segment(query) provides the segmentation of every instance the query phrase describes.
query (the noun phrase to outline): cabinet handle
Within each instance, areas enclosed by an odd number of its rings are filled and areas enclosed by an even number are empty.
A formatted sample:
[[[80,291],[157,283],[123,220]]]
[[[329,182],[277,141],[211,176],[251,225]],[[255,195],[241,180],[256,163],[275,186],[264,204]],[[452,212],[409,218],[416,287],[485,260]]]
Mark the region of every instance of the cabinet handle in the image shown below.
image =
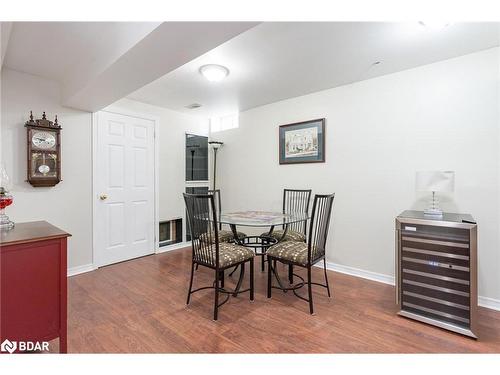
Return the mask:
[[[107,199],[109,197],[105,194],[101,194],[99,197],[100,200],[103,201]]]

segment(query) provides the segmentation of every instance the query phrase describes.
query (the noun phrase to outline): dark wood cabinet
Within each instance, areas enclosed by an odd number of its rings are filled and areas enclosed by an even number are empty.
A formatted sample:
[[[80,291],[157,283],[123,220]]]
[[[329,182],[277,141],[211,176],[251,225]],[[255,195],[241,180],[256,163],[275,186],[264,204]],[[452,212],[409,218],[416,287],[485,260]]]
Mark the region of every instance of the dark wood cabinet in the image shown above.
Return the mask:
[[[472,337],[477,338],[477,226],[470,215],[445,213],[441,219],[428,218],[421,211],[405,211],[396,218],[396,299],[399,309],[399,315],[414,319]]]
[[[60,352],[64,354],[67,350],[66,338],[67,334],[67,238],[71,235],[44,221],[20,223],[8,231],[0,231],[0,256],[1,324],[0,328],[1,342],[7,339],[11,341],[49,341],[59,337]]]

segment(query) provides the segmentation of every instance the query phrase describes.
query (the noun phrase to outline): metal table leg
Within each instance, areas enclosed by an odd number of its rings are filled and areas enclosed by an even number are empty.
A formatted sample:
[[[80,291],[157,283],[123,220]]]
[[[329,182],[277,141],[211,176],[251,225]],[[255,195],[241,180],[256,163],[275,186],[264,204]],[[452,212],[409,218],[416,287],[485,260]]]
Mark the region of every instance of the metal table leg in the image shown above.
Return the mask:
[[[268,262],[268,267],[271,267],[271,271],[275,278],[278,284],[280,289],[285,293],[289,292],[288,291],[281,280],[281,279],[276,268],[276,262],[272,262]],[[274,263],[274,265],[272,264],[273,263]]]
[[[276,269],[276,261],[275,259],[273,263],[272,271],[281,289],[285,288],[284,287],[282,282]],[[285,238],[288,230],[288,224],[285,224],[283,234],[280,238],[277,243],[278,243],[282,242]],[[289,267],[289,275],[288,275],[291,285],[293,282],[293,267],[291,264]],[[282,290],[286,293],[288,291],[286,290]],[[271,267],[271,264],[267,265]]]
[[[235,297],[237,297],[237,295],[241,287],[243,281],[245,270],[245,263],[242,263],[240,267],[241,267],[240,275],[235,289],[233,295]]]
[[[231,231],[232,231],[235,242],[239,245],[243,245],[243,244],[242,240],[238,238],[236,225],[234,224],[230,224]]]

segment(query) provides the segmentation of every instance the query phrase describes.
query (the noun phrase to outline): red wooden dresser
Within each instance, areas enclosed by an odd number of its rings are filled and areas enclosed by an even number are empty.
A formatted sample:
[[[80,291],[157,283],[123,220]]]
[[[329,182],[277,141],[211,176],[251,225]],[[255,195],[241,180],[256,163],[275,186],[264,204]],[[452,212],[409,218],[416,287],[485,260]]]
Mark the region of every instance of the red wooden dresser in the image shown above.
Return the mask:
[[[0,231],[0,343],[6,339],[18,342],[22,341],[39,342],[52,340],[59,337],[59,347],[61,353],[67,353],[67,238],[71,235],[44,221],[33,222],[16,224],[14,228],[8,231]]]

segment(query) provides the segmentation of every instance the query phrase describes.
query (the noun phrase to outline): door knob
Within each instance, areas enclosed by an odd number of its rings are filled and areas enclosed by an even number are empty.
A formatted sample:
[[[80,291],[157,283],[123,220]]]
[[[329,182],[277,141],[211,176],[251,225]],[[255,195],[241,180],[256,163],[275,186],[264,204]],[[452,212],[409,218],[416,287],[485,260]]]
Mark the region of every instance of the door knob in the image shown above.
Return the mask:
[[[99,196],[100,200],[106,200],[108,196],[106,194],[102,194]]]

